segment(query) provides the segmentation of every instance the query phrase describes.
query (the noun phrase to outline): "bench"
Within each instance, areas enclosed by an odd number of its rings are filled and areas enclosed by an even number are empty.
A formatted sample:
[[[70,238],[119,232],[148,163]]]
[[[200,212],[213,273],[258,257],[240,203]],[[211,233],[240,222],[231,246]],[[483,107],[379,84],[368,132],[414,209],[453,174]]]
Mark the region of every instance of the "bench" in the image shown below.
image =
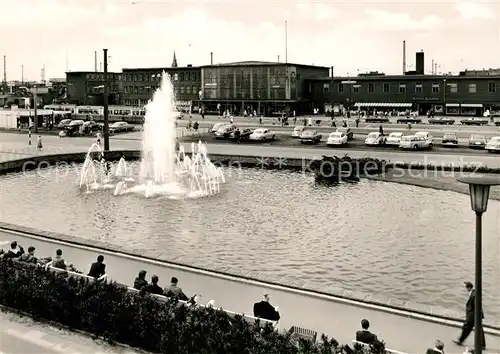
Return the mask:
[[[231,317],[234,317],[238,315],[242,316],[248,323],[253,324],[258,320],[261,325],[264,325],[268,323],[275,329],[279,329],[279,320],[277,321],[273,321],[265,319],[255,317],[250,315],[237,313],[233,311],[221,309],[223,311]]]
[[[312,330],[303,328],[296,326],[292,326],[288,332],[290,334],[290,338],[297,346],[299,343],[300,339],[306,340],[315,343],[317,338],[317,332]]]
[[[215,301],[214,300],[210,300],[207,304],[198,304],[197,299],[198,301],[199,297],[195,297],[195,302],[198,307],[205,307],[210,308],[214,306],[215,305]],[[163,302],[168,302],[171,298],[166,296],[155,294],[147,293],[151,296]],[[178,300],[178,305],[181,306],[185,306],[187,307],[192,306],[186,301],[182,300]],[[140,293],[140,291],[132,287],[126,286],[126,287],[129,292],[136,293]]]
[[[355,345],[360,345],[366,353],[371,353],[371,346],[368,344],[354,340],[352,340],[352,344]],[[408,354],[403,352],[387,348],[385,348],[385,353],[392,354]]]
[[[86,279],[90,281],[96,281],[96,278],[94,277],[89,276],[85,274],[78,273],[71,271],[53,267],[54,266],[49,265],[45,267],[53,272],[66,273],[71,277],[80,278]],[[97,277],[97,281],[107,280],[107,274],[105,274],[98,278]]]

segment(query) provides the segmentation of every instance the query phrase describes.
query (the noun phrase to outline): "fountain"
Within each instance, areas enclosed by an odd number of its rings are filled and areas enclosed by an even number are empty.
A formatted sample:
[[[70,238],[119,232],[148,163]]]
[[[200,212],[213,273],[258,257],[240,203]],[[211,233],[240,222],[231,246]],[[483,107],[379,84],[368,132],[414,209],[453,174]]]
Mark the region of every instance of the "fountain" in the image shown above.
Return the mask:
[[[214,195],[220,192],[220,184],[226,182],[221,168],[215,166],[209,159],[206,146],[201,142],[191,144],[191,156],[187,155],[181,146],[176,152],[176,141],[177,137],[175,123],[178,114],[175,109],[174,91],[169,76],[163,72],[161,86],[154,94],[153,99],[147,104],[142,142],[142,153],[137,184],[123,157],[120,160],[112,176],[108,176],[107,170],[98,162],[103,156],[102,151],[97,143],[92,145],[85,161],[80,180],[80,188],[97,189],[103,182],[108,183],[113,179],[119,180],[113,190],[116,196],[131,193],[141,194],[147,197],[164,196],[175,199],[184,198],[193,198]],[[94,158],[96,153],[101,154],[99,159]]]

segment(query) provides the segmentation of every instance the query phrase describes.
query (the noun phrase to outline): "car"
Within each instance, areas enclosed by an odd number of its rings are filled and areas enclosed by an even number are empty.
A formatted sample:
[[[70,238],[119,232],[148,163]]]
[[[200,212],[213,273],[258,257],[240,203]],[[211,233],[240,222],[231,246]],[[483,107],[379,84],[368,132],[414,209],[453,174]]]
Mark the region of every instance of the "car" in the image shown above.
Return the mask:
[[[428,119],[429,124],[447,125],[451,125],[455,123],[455,120],[451,118],[439,117],[434,117]]]
[[[442,146],[454,147],[458,147],[458,139],[455,133],[445,133],[442,140]]]
[[[275,133],[270,130],[271,129],[263,128],[257,128],[250,134],[249,139],[255,141],[265,141],[274,140],[275,138]]]
[[[478,126],[483,125],[487,125],[489,122],[489,120],[484,118],[474,117],[469,117],[471,118],[464,119],[460,121],[462,125],[476,125]]]
[[[314,130],[304,130],[300,136],[300,140],[302,144],[313,143],[311,144],[316,144],[320,142],[322,137],[323,136],[316,131]]]
[[[292,138],[300,138],[300,136],[306,128],[305,126],[296,126],[293,131],[292,134]]]
[[[250,136],[253,132],[253,130],[249,128],[242,128],[244,129],[239,129],[240,132],[240,139],[241,141],[248,140]],[[236,129],[238,129],[237,127],[233,132],[230,133],[229,138],[231,140],[236,140]]]
[[[429,132],[421,131],[422,132],[417,132],[414,134],[415,136],[424,138],[427,142],[428,140],[429,147],[432,148],[433,146],[433,138],[431,134]]]
[[[73,120],[63,128],[67,136],[73,136],[78,134],[80,130],[80,128],[84,123],[84,121],[82,120]]]
[[[390,122],[389,117],[385,116],[373,116],[365,118],[365,122],[368,123],[388,123]]]
[[[394,132],[390,133],[386,140],[386,144],[389,145],[393,146],[397,146],[399,147],[401,140],[404,135],[403,133],[399,132]]]
[[[497,126],[500,126],[500,120],[495,120],[494,124]]]
[[[346,134],[347,138],[347,140],[353,140],[353,133],[351,129],[347,127],[341,127],[336,129],[336,132],[338,132]]]
[[[491,153],[498,152],[500,152],[500,137],[496,136],[498,137],[493,137],[489,140],[485,146],[485,150],[486,150]]]
[[[469,148],[474,149],[484,149],[486,145],[487,141],[485,137],[481,135],[472,135],[469,140]]]
[[[216,123],[211,127],[210,132],[213,133],[217,132],[218,131],[220,127],[224,126],[229,125],[228,123],[224,122],[220,123]]]
[[[328,146],[332,146],[347,145],[348,140],[348,136],[344,132],[340,132],[336,131],[337,132],[332,132],[328,137],[326,144]]]
[[[231,134],[236,128],[237,127],[231,124],[226,124],[221,126],[220,126],[217,131],[213,133],[214,140],[215,139],[229,139],[229,138]]]
[[[71,119],[64,119],[60,121],[57,127],[60,129],[64,129],[66,125],[67,125],[73,120]]]
[[[378,132],[370,132],[365,140],[365,145],[370,146],[385,145],[386,141],[386,138],[382,133]]]
[[[422,122],[422,119],[418,117],[412,117],[408,116],[406,117],[398,118],[397,121],[397,123],[410,124],[418,124]]]
[[[80,133],[83,135],[90,135],[94,132],[96,132],[102,130],[103,127],[102,124],[100,124],[94,121],[85,121],[80,127]]]
[[[433,148],[432,147],[428,140],[421,136],[418,136],[412,135],[410,136],[403,136],[399,147],[402,149],[409,150],[409,149],[414,150],[420,150]]]
[[[110,133],[114,134],[115,133],[125,132],[134,131],[135,129],[136,128],[132,125],[126,122],[122,122],[116,122],[112,124],[109,128]]]

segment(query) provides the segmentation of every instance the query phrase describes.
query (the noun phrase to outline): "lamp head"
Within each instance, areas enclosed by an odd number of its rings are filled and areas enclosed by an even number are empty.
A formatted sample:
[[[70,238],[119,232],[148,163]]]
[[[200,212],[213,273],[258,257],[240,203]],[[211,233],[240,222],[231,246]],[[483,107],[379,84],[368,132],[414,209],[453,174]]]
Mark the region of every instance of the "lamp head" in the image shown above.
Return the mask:
[[[468,176],[466,177],[462,177],[457,179],[457,181],[468,184],[470,193],[471,205],[472,210],[478,213],[482,213],[486,212],[489,196],[490,187],[493,186],[500,185],[500,179],[486,176]]]

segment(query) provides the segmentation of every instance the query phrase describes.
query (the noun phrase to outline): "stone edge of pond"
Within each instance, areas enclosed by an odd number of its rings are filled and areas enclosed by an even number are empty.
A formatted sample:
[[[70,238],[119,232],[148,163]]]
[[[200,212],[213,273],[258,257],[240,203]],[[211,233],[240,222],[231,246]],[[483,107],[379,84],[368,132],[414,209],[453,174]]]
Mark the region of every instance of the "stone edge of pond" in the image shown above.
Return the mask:
[[[344,289],[340,287],[332,286],[322,290],[311,288],[307,282],[297,281],[285,282],[281,283],[271,279],[266,279],[262,274],[250,272],[251,273],[234,272],[233,268],[231,273],[222,270],[203,268],[186,264],[164,257],[157,252],[144,250],[134,252],[118,245],[95,240],[90,240],[75,236],[49,231],[40,230],[26,226],[17,225],[4,222],[0,222],[0,227],[6,231],[10,231],[24,233],[38,236],[46,238],[50,240],[65,241],[77,245],[91,247],[113,252],[118,252],[127,255],[131,255],[165,262],[167,267],[168,264],[182,266],[196,270],[203,270],[244,279],[247,280],[253,280],[273,285],[279,285],[320,294],[332,296],[342,299],[358,301],[362,303],[376,305],[395,310],[400,310],[413,312],[418,314],[429,315],[445,320],[462,321],[459,311],[436,306],[427,305],[411,301],[406,301],[392,298],[379,294],[371,293],[367,293],[360,291]],[[496,330],[500,330],[497,324],[486,324],[486,327]]]

